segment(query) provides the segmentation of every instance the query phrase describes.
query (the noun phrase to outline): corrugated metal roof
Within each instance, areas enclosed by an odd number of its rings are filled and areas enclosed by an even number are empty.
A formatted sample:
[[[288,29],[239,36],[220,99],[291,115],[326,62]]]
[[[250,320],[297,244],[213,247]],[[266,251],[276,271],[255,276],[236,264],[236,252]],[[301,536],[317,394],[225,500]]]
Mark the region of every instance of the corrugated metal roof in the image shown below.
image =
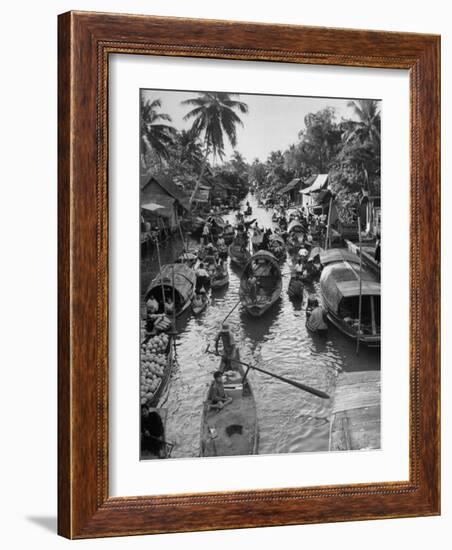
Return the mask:
[[[292,180],[291,180],[288,184],[277,192],[280,194],[286,193],[288,192],[295,188],[300,182],[301,181],[300,178],[296,178]]]
[[[313,192],[317,192],[319,191],[326,186],[328,179],[328,174],[318,174],[313,184],[306,188],[301,190],[300,193],[304,194],[308,194]]]

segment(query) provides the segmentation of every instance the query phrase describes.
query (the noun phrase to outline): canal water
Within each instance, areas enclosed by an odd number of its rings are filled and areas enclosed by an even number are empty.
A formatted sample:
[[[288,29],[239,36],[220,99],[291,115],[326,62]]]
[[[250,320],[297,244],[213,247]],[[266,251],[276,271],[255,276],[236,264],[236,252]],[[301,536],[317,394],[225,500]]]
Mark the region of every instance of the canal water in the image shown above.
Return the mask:
[[[356,343],[330,325],[328,337],[313,335],[305,327],[305,298],[302,304],[294,304],[287,296],[288,276],[283,276],[282,298],[260,318],[252,318],[242,311],[240,304],[227,319],[239,347],[242,360],[333,395],[337,374],[342,371],[378,370],[380,366],[380,350],[361,347],[358,357],[355,352]],[[224,319],[237,303],[241,270],[229,265],[230,282],[227,288],[212,293],[210,305],[196,318],[188,309],[177,321],[176,362],[171,379],[160,405],[168,409],[167,426],[167,439],[175,443],[172,458],[199,456],[200,424],[203,404],[214,372],[218,367],[219,359],[204,352],[208,345],[213,343]],[[328,450],[330,400],[322,399],[256,371],[250,371],[248,375],[255,395],[259,426],[259,454],[289,453]],[[159,269],[155,253],[142,257],[141,274],[141,286],[143,293]],[[258,206],[254,196],[250,195],[243,202],[249,201],[260,227],[274,227],[271,218],[273,211]],[[174,238],[161,249],[161,263],[173,262],[182,250],[181,239]],[[282,268],[283,274],[290,274],[292,262],[289,256]],[[235,212],[223,217],[234,223]],[[318,292],[318,286],[312,286],[310,292]],[[192,242],[193,248],[199,244]]]

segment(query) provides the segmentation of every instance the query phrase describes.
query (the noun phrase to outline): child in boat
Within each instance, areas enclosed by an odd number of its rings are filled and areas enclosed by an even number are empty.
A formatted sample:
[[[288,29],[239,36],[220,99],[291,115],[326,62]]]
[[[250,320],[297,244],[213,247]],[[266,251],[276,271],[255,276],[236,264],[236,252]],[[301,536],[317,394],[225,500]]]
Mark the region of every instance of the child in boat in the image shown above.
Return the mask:
[[[216,409],[221,410],[228,404],[232,402],[232,397],[226,395],[223,383],[223,373],[220,371],[216,371],[214,374],[214,378],[209,389],[207,400],[211,409]]]
[[[171,316],[174,312],[174,304],[171,298],[172,297],[167,296],[165,299],[165,313],[169,316]]]

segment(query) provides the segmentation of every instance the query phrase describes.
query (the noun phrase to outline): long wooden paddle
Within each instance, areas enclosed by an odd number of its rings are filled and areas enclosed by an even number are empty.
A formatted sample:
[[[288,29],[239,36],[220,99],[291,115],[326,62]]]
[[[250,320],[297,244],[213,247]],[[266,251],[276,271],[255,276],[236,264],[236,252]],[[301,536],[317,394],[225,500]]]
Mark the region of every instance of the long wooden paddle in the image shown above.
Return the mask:
[[[259,367],[254,366],[244,362],[231,358],[230,360],[237,363],[241,364],[247,367],[258,371],[268,375],[288,384],[319,397],[323,399],[328,399],[331,397],[326,393],[301,383],[276,374],[265,370]],[[213,352],[209,351],[209,345],[206,352],[224,359],[227,359],[227,357],[218,353]]]

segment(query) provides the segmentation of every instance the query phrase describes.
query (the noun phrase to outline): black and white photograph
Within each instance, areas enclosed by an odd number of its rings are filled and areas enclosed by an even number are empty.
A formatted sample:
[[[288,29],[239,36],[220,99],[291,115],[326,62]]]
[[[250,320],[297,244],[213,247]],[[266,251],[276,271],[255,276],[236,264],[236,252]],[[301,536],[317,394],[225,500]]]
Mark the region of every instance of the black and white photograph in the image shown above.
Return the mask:
[[[193,91],[141,88],[139,94],[140,186],[140,369],[140,460],[374,450],[381,449],[380,347],[381,343],[381,122],[383,102],[377,98],[346,98],[270,95],[217,91]]]

